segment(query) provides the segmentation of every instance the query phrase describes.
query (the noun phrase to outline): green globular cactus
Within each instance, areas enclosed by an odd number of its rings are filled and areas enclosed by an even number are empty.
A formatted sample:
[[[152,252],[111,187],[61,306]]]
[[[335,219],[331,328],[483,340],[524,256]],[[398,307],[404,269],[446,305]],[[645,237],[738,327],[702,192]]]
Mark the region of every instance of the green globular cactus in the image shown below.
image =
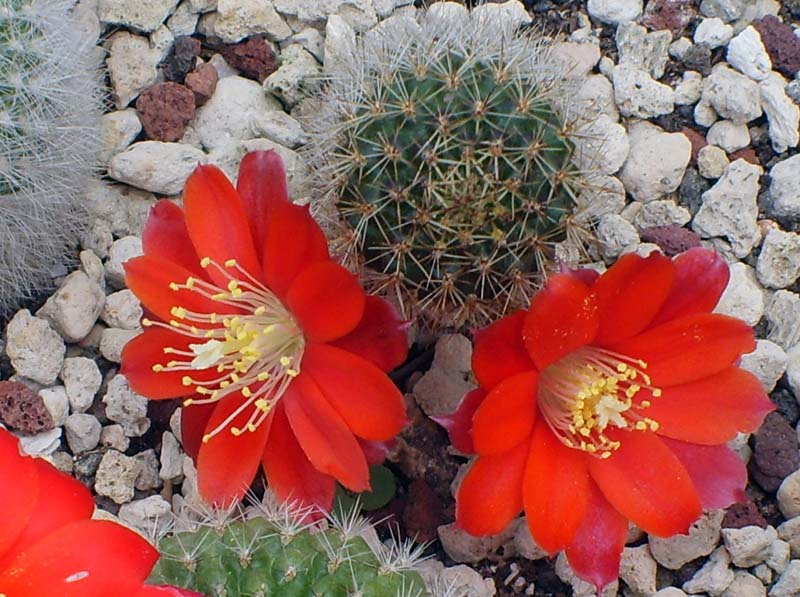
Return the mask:
[[[99,146],[103,89],[99,77],[101,55],[95,46],[97,40],[72,11],[73,0],[0,0],[0,314],[47,287],[57,266],[68,263],[87,218],[82,208],[84,190],[89,177],[94,173]]]
[[[396,297],[407,316],[415,316],[431,327],[481,325],[512,308],[526,306],[532,292],[553,264],[556,244],[568,239],[579,247],[588,230],[579,225],[576,200],[583,178],[571,159],[579,125],[570,97],[573,87],[541,36],[474,15],[447,19],[422,13],[357,41],[350,56],[334,65],[330,83],[319,94],[320,109],[306,117],[313,141],[305,153],[318,173],[316,202],[334,223],[332,235],[341,251],[363,269],[372,290]]]
[[[370,526],[357,516],[349,515],[340,520],[332,516],[328,529],[293,522],[291,517],[259,516],[245,520],[240,519],[165,536],[158,544],[161,556],[150,577],[150,583],[164,583],[201,592],[209,597],[262,597],[266,596],[301,597],[418,597],[426,594],[422,579],[413,568],[419,560],[419,548],[396,544],[390,548],[377,541],[377,536],[369,537]]]

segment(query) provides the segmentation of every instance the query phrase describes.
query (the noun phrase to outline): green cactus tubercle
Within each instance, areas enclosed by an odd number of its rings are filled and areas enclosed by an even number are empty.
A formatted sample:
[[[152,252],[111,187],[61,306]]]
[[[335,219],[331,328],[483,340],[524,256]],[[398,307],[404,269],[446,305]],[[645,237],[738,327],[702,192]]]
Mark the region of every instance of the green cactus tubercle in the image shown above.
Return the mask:
[[[297,528],[291,531],[264,518],[255,518],[245,521],[233,521],[219,528],[201,527],[196,531],[176,533],[163,538],[158,545],[162,556],[150,576],[150,582],[170,584],[199,591],[210,597],[261,597],[265,596],[298,597],[324,596],[329,597],[411,597],[424,595],[422,579],[411,567],[402,565],[397,558],[387,557],[381,549],[375,550],[360,536],[335,526],[325,529]]]

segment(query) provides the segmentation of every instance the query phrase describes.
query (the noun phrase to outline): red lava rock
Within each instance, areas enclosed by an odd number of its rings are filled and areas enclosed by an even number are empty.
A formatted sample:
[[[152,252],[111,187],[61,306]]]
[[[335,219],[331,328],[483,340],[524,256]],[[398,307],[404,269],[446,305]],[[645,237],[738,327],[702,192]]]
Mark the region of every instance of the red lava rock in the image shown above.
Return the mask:
[[[751,476],[767,491],[776,491],[782,480],[800,467],[800,450],[798,450],[798,439],[795,431],[779,413],[771,412],[766,417],[760,429],[754,436],[754,446],[752,459],[750,463]]]
[[[271,46],[263,37],[257,36],[236,44],[227,46],[222,50],[222,54],[227,63],[246,77],[262,82],[277,69],[276,58]]]
[[[0,381],[0,421],[14,430],[27,434],[34,434],[49,430],[54,428],[54,422],[41,397],[21,383],[10,381]]]
[[[749,500],[745,502],[736,503],[727,508],[722,523],[722,528],[741,528],[752,525],[766,528],[768,523],[754,502]]]
[[[195,97],[193,92],[183,85],[172,82],[164,82],[149,87],[139,95],[136,105],[143,128],[150,139],[169,142],[176,142],[183,136],[186,123],[194,117],[195,111]]]
[[[436,494],[424,480],[416,479],[408,487],[408,497],[403,512],[403,524],[407,536],[413,537],[420,542],[433,541],[437,536],[437,527],[445,523],[441,501]]]
[[[647,5],[640,23],[652,30],[662,30],[667,29],[671,31],[675,37],[678,35],[693,21],[697,14],[693,0],[651,0]]]
[[[671,257],[684,252],[691,248],[700,246],[700,237],[696,233],[678,225],[666,225],[664,226],[655,226],[647,228],[641,231],[641,237],[642,241],[657,244],[667,256]]]
[[[186,36],[180,36],[175,39],[172,47],[161,65],[161,69],[167,81],[177,82],[179,83],[183,82],[186,75],[194,68],[201,49],[201,44],[199,40]]]
[[[214,92],[219,79],[218,73],[215,67],[209,63],[205,63],[200,65],[192,72],[186,75],[185,84],[194,94],[195,102],[196,106],[200,106],[210,99]]]
[[[772,14],[752,23],[758,31],[773,64],[773,68],[791,79],[800,71],[800,38],[794,35],[793,28]]]
[[[755,165],[760,165],[759,159],[755,151],[750,147],[746,147],[729,154],[729,158],[731,162],[732,162],[738,159],[743,159]]]
[[[685,127],[680,132],[684,134],[689,140],[691,144],[691,157],[690,164],[692,165],[696,164],[697,155],[700,149],[708,145],[708,143],[704,135],[691,128]]]

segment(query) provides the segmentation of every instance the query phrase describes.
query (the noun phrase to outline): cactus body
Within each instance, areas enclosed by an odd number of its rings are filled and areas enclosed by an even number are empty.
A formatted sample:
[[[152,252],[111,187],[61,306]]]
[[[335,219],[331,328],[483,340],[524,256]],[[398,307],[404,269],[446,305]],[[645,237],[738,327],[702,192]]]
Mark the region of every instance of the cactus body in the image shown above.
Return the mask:
[[[307,152],[319,173],[319,203],[335,206],[339,225],[335,233],[342,248],[372,275],[374,289],[396,294],[407,315],[418,316],[433,327],[483,323],[509,309],[525,305],[533,287],[552,262],[554,245],[580,230],[575,223],[576,197],[581,178],[572,161],[575,119],[568,115],[568,83],[539,37],[478,18],[430,20],[423,15],[401,27],[394,26],[362,41],[353,49],[352,62],[336,69],[332,83],[319,95],[323,107],[308,120],[315,141]]]
[[[86,220],[81,207],[84,186],[94,170],[100,135],[102,89],[98,78],[100,57],[92,37],[70,11],[73,2],[66,0],[0,0],[0,313],[13,307],[48,284],[55,266],[65,263]]]
[[[377,546],[377,553],[364,538],[335,526],[324,530],[304,528],[290,530],[265,518],[255,518],[245,521],[234,521],[218,528],[202,527],[195,531],[183,532],[163,538],[159,544],[161,558],[151,574],[150,582],[166,583],[199,591],[210,597],[260,597],[274,595],[285,597],[351,597],[355,595],[377,597],[412,597],[424,594],[422,580],[416,572],[387,555],[382,545]]]

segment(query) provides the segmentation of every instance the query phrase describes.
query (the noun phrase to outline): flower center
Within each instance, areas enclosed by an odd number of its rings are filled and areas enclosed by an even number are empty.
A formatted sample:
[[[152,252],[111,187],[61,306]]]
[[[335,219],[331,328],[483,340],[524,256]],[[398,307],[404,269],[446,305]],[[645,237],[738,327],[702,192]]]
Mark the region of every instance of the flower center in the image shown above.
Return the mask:
[[[215,267],[229,282],[222,288],[210,282],[190,276],[184,283],[170,283],[172,291],[188,290],[237,311],[233,313],[199,313],[178,305],[171,309],[172,319],[167,323],[142,319],[143,327],[160,326],[199,341],[188,345],[189,351],[165,346],[164,353],[175,359],[152,367],[154,372],[185,372],[181,382],[203,398],[185,398],[183,405],[215,403],[231,394],[239,393],[246,399],[225,420],[203,437],[205,443],[226,428],[235,436],[254,431],[265,421],[269,413],[285,392],[292,379],[299,374],[305,343],[301,328],[276,296],[232,259],[221,265],[207,257],[200,261],[202,268]],[[242,427],[233,426],[232,421],[252,408],[251,416]],[[207,375],[214,367],[218,376]]]
[[[641,414],[651,403],[647,400],[633,400],[642,389],[647,389],[652,397],[661,396],[661,390],[650,385],[650,377],[644,372],[648,363],[599,348],[586,346],[579,349],[544,369],[539,378],[538,405],[549,426],[562,443],[571,448],[579,449],[601,458],[608,458],[614,450],[619,449],[620,443],[607,437],[606,431],[609,427],[643,431],[659,429],[657,422]]]

